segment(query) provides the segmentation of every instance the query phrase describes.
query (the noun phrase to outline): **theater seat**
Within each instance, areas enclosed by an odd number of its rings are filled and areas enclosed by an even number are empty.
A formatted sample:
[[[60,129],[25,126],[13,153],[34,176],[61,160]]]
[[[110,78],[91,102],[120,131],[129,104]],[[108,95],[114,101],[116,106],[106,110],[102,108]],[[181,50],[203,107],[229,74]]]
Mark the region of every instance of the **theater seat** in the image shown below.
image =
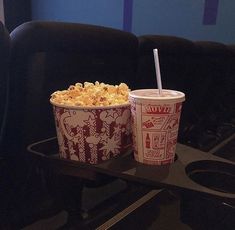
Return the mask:
[[[18,27],[10,34],[12,42],[11,70],[10,75],[12,80],[11,89],[10,119],[8,137],[7,141],[12,142],[14,140],[9,154],[14,154],[25,153],[26,147],[33,142],[47,138],[55,135],[54,121],[51,106],[49,102],[50,94],[56,90],[68,88],[66,87],[77,82],[94,81],[106,82],[112,84],[116,84],[124,81],[131,86],[135,72],[135,60],[137,55],[138,42],[136,37],[129,33],[113,29],[96,26],[86,25],[75,23],[49,22],[37,22],[24,23]]]
[[[10,86],[10,99],[6,138],[4,141],[4,147],[14,163],[14,169],[20,173],[25,170],[25,177],[32,177],[32,171],[35,167],[29,159],[30,154],[27,151],[27,146],[35,142],[51,137],[56,136],[52,107],[49,102],[50,96],[56,90],[68,88],[72,83],[89,81],[93,82],[97,81],[112,84],[118,84],[125,81],[131,88],[134,84],[134,80],[138,47],[138,39],[133,35],[123,31],[104,27],[73,23],[37,21],[31,21],[21,25],[11,32],[11,51],[10,74],[11,81]],[[75,206],[79,206],[81,188],[82,182],[76,178],[72,177],[55,177],[50,175],[45,177],[50,179],[50,186],[49,190],[53,192],[59,192],[59,199],[64,202],[67,199],[73,202]],[[35,179],[30,182],[36,183]],[[60,178],[58,183],[55,181]]]

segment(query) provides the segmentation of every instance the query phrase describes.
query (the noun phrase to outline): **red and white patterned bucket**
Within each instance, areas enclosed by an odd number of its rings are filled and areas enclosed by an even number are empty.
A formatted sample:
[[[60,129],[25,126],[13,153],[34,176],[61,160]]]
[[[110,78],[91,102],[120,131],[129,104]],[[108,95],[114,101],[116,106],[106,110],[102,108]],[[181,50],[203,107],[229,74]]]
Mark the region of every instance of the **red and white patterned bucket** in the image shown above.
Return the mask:
[[[104,161],[124,153],[132,147],[131,124],[131,119],[130,104],[110,106],[91,107],[67,106],[59,105],[51,102],[53,106],[59,149],[60,156],[67,159],[92,164],[96,164]]]

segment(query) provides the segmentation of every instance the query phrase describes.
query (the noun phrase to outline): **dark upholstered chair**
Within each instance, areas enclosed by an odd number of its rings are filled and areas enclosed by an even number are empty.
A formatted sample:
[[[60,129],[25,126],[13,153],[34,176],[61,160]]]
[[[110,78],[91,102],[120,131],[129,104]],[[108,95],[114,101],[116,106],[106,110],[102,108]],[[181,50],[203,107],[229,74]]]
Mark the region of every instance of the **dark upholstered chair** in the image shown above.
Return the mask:
[[[137,88],[148,88],[157,87],[155,73],[153,54],[153,49],[158,47],[163,87],[183,91],[186,95],[186,100],[184,103],[178,141],[204,151],[208,151],[225,139],[233,134],[235,130],[235,121],[234,123],[235,109],[234,103],[235,97],[234,88],[235,82],[234,53],[234,45],[228,45],[211,41],[192,41],[179,37],[159,35],[144,35],[139,37],[139,57],[137,75],[138,83]]]
[[[4,143],[5,150],[15,163],[15,167],[20,172],[31,165],[26,147],[30,144],[56,135],[52,107],[49,102],[51,93],[57,90],[67,88],[73,83],[88,81],[93,82],[97,81],[112,84],[127,83],[130,87],[134,87],[138,44],[138,39],[133,35],[123,31],[104,27],[72,23],[37,21],[33,21],[22,24],[18,27],[10,34],[12,47],[11,51],[10,74],[10,100],[7,124],[7,131]],[[61,202],[68,198],[74,206],[79,206],[79,193],[81,189],[78,178],[67,177],[59,180],[59,184],[57,184],[48,189],[54,191],[62,190],[58,196]],[[32,171],[26,169],[26,176],[32,174]],[[54,175],[50,183],[54,183]],[[46,175],[52,175],[47,172]]]
[[[159,52],[159,58],[162,80],[163,88],[173,89],[178,90],[184,92],[186,96],[186,100],[184,103],[183,112],[181,120],[180,130],[179,135],[183,134],[184,130],[187,126],[195,121],[197,113],[194,109],[192,101],[192,92],[191,90],[195,88],[193,84],[195,65],[192,59],[193,55],[196,51],[196,46],[192,41],[182,38],[178,37],[161,35],[144,35],[139,37],[139,58],[137,75],[138,81],[137,88],[157,88],[157,86],[155,70],[153,54],[153,49],[157,48]]]
[[[133,35],[129,33],[113,29],[96,26],[86,25],[74,23],[50,22],[28,22],[18,27],[10,34],[12,42],[11,71],[10,73],[11,81],[10,115],[8,125],[8,136],[6,140],[7,145],[11,144],[10,154],[19,156],[20,153],[25,153],[27,145],[40,140],[56,135],[54,125],[52,110],[51,106],[49,102],[50,94],[56,90],[66,88],[73,83],[88,81],[93,82],[98,81],[113,84],[124,82],[132,86],[134,82],[138,43],[137,38]]]
[[[0,21],[0,157],[2,157],[5,155],[3,150],[2,149],[2,145],[3,137],[5,133],[5,126],[7,113],[8,99],[8,85],[9,81],[8,76],[9,65],[10,47],[10,38],[9,34],[4,25]]]

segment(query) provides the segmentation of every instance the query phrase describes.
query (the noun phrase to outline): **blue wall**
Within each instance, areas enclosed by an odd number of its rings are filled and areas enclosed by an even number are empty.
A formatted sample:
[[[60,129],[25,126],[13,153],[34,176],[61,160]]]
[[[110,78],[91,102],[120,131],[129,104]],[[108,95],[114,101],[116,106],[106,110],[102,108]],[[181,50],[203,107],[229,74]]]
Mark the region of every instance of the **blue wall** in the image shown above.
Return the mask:
[[[85,23],[97,25],[101,25],[114,28],[128,30],[136,35],[149,34],[174,35],[194,40],[208,40],[229,43],[235,43],[235,1],[229,0],[32,0],[32,17],[36,20],[51,20],[75,22]],[[206,23],[205,16],[209,17],[212,21]]]
[[[101,25],[109,27],[118,28],[122,29],[123,15],[123,0],[31,0],[32,4],[32,18],[38,20],[54,20],[61,21],[76,22],[92,24]]]

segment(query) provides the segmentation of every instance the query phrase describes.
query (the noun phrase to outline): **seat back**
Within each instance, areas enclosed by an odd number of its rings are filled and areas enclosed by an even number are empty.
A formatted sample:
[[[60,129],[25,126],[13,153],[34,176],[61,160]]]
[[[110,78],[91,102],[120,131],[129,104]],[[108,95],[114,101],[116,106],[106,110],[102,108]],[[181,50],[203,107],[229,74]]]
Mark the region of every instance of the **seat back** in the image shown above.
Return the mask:
[[[208,151],[234,133],[234,124],[235,108],[234,103],[235,97],[234,88],[235,82],[234,53],[234,46],[211,41],[193,41],[179,37],[159,35],[145,35],[139,37],[139,58],[137,74],[138,84],[138,88],[157,88],[153,54],[153,48],[158,48],[159,52],[159,57],[163,87],[183,91],[186,97],[183,107],[180,125],[178,141],[204,151]]]
[[[186,99],[183,106],[183,110],[181,119],[181,123],[179,133],[179,140],[184,130],[186,126],[187,128],[188,123],[192,123],[195,118],[195,113],[194,109],[192,105],[192,99],[193,101],[191,90],[193,87],[192,81],[194,77],[195,64],[192,60],[193,53],[195,53],[195,44],[191,41],[183,38],[171,36],[161,35],[144,35],[139,37],[139,58],[137,74],[138,84],[137,88],[157,88],[156,74],[154,62],[153,51],[154,48],[157,48],[159,53],[159,58],[161,73],[163,88],[168,89],[178,90],[184,92],[186,96]]]
[[[73,83],[88,81],[93,82],[97,81],[112,84],[118,84],[121,82],[125,82],[131,87],[134,81],[138,44],[137,38],[132,34],[119,30],[97,26],[74,23],[33,21],[22,24],[18,27],[10,34],[12,41],[11,69],[10,73],[11,79],[11,89],[10,119],[8,123],[8,137],[7,142],[11,142],[15,144],[11,148],[11,153],[18,152],[25,152],[28,144],[56,135],[52,110],[52,107],[49,102],[50,96],[54,91],[67,88]]]

